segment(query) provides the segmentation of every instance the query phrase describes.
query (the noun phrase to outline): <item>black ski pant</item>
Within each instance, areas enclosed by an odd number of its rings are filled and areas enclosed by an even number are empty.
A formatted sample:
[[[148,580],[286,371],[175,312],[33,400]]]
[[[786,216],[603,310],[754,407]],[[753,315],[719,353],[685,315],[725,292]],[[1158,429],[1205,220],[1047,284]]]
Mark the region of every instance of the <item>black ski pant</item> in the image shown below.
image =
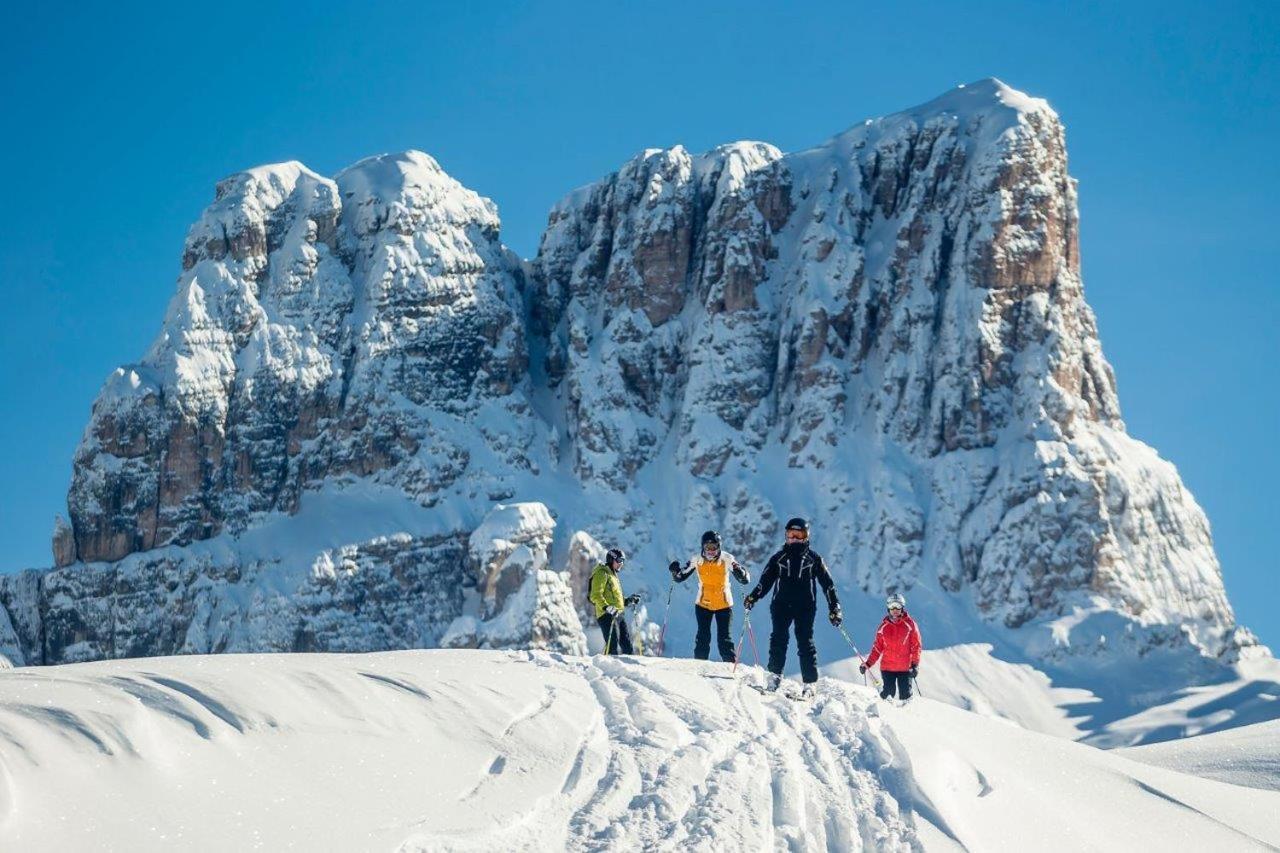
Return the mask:
[[[906,671],[886,671],[882,669],[881,674],[883,681],[883,685],[880,696],[885,699],[893,697],[895,690],[901,700],[909,700],[912,695],[912,690],[910,673]]]
[[[615,616],[604,613],[598,619],[598,624],[601,630],[605,644],[604,653],[613,655],[622,654],[630,655],[634,654],[630,633],[625,618],[622,614]]]
[[[818,678],[816,649],[813,639],[816,607],[812,605],[796,605],[775,601],[771,607],[772,631],[770,638],[768,668],[771,673],[781,675],[785,664],[790,631],[794,629],[803,682],[807,684],[816,682]]]
[[[717,643],[721,659],[730,663],[736,662],[736,655],[731,637],[732,607],[714,611],[695,604],[695,613],[697,624],[694,653],[695,659],[709,660],[711,632],[711,624],[714,618],[716,625]]]

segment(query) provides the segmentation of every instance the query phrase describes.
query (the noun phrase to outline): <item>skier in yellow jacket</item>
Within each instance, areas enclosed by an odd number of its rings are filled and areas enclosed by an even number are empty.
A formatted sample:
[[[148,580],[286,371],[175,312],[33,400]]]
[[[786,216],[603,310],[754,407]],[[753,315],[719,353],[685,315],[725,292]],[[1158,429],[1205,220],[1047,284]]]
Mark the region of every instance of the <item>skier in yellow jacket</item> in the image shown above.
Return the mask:
[[[751,578],[745,569],[735,561],[732,555],[722,551],[720,534],[710,530],[703,534],[700,553],[690,558],[682,568],[678,562],[672,562],[668,568],[676,582],[681,582],[697,572],[699,584],[695,607],[697,626],[694,653],[696,659],[705,660],[709,658],[710,648],[711,622],[715,619],[717,631],[717,643],[722,660],[732,663],[737,660],[731,636],[732,610],[733,600],[729,582],[730,574],[738,582],[745,585],[750,583]]]
[[[619,548],[613,548],[607,552],[604,563],[597,565],[592,573],[589,586],[589,600],[594,605],[596,618],[605,642],[604,654],[609,655],[626,654],[634,654],[630,632],[624,615],[625,607],[639,603],[640,595],[634,594],[624,598],[622,587],[618,574],[625,564],[626,558],[625,552]]]

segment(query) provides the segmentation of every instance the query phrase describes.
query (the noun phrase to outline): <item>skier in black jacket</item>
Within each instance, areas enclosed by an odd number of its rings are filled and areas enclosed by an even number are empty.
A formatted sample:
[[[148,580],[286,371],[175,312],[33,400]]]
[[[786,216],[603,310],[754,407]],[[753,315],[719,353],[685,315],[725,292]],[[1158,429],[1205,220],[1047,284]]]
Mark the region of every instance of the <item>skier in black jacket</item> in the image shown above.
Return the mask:
[[[821,584],[828,606],[828,617],[833,626],[839,626],[842,621],[842,613],[832,578],[821,556],[809,547],[809,523],[803,518],[793,518],[786,524],[786,544],[769,561],[756,587],[743,602],[748,611],[774,588],[774,593],[770,608],[772,620],[768,665],[770,673],[768,688],[775,691],[780,685],[792,625],[796,637],[805,697],[812,697],[818,676],[813,634],[817,605],[817,587]]]

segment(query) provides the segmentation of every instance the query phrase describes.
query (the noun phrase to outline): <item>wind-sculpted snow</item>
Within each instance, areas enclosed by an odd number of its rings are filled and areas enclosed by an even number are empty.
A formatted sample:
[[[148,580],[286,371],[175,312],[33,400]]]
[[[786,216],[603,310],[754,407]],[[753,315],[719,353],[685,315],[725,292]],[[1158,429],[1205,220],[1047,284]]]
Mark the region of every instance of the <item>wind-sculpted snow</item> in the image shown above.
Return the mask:
[[[228,177],[188,235],[176,292],[158,338],[139,362],[118,368],[100,393],[76,456],[66,518],[54,527],[55,568],[0,578],[0,651],[21,664],[208,651],[351,651],[442,645],[583,651],[596,635],[581,584],[603,547],[622,546],[632,555],[623,583],[650,596],[642,610],[652,624],[665,609],[665,565],[714,527],[755,572],[778,544],[781,519],[803,514],[835,575],[852,625],[872,626],[886,591],[906,591],[932,645],[983,642],[1047,672],[1057,685],[1105,696],[1109,722],[1135,715],[1181,686],[1233,679],[1232,666],[1267,653],[1234,621],[1204,516],[1170,464],[1125,433],[1115,384],[1082,288],[1075,181],[1068,174],[1064,127],[1047,103],[986,79],[899,114],[866,121],[812,149],[786,154],[763,142],[737,142],[703,154],[653,148],[554,205],[537,257],[523,263],[500,242],[497,210],[418,151],[370,157],[328,179],[295,162],[261,167]],[[692,629],[679,592],[666,648],[689,649]],[[847,656],[841,637],[819,628],[824,661]],[[475,534],[487,519],[505,519],[507,534]],[[1059,731],[1057,711],[1022,715]]]
[[[561,656],[554,653],[419,651],[363,655],[260,655],[147,659],[0,671],[0,847],[25,850],[298,849],[434,851],[789,850],[1014,850],[1263,849],[1280,842],[1280,793],[1203,780],[1019,729],[924,699],[902,708],[885,705],[860,686],[824,681],[813,704],[758,693],[719,663]]]

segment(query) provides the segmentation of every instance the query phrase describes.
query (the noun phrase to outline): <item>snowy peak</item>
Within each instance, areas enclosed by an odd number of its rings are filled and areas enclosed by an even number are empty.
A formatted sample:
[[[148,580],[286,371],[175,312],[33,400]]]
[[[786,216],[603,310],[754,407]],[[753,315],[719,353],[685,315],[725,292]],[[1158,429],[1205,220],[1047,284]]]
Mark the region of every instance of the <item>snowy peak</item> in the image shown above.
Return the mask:
[[[266,224],[302,218],[327,225],[330,232],[338,213],[337,187],[334,182],[315,173],[296,160],[253,168],[230,176],[217,183],[215,199],[188,232],[183,259],[183,269],[188,269],[201,259],[218,260],[227,257],[240,261],[266,250],[268,237],[279,237],[278,229],[267,230]]]
[[[419,151],[410,150],[402,153],[378,155],[364,159],[338,173],[335,178],[342,195],[344,210],[344,224],[359,236],[385,227],[409,235],[419,229],[427,230],[475,225],[496,232],[499,224],[496,207],[449,176],[432,157]]]
[[[809,152],[799,152],[794,159],[800,162],[823,159],[833,153],[841,159],[856,159],[864,152],[880,147],[916,142],[926,143],[926,153],[934,140],[952,138],[965,161],[954,165],[972,169],[985,162],[1020,157],[1019,150],[1038,145],[1062,149],[1062,159],[1065,164],[1065,141],[1060,120],[1047,101],[1027,95],[994,78],[986,78],[954,89],[918,106],[878,118],[871,118],[841,133]]]
[[[432,492],[459,479],[474,451],[461,435],[426,440],[425,421],[403,403],[463,412],[488,399],[508,397],[521,382],[525,367],[516,262],[498,240],[499,221],[493,204],[457,183],[424,153],[412,152],[368,158],[328,180],[295,161],[247,170],[220,181],[214,201],[190,230],[180,279],[162,330],[140,365],[126,365],[108,380],[79,451],[69,500],[74,549],[60,532],[59,559],[115,560],[134,552],[241,531],[270,512],[295,513],[302,492],[332,477],[378,475],[412,483],[411,491]],[[515,415],[492,431],[490,446],[514,447],[529,425]],[[429,459],[418,456],[426,443],[433,449]]]
[[[969,120],[980,114],[993,115],[1005,114],[1006,119],[1037,113],[1056,119],[1057,115],[1045,99],[1034,97],[1011,87],[995,77],[988,77],[966,84],[962,84],[947,92],[918,106],[900,112],[894,115],[909,115],[926,120],[934,115],[947,114]]]

